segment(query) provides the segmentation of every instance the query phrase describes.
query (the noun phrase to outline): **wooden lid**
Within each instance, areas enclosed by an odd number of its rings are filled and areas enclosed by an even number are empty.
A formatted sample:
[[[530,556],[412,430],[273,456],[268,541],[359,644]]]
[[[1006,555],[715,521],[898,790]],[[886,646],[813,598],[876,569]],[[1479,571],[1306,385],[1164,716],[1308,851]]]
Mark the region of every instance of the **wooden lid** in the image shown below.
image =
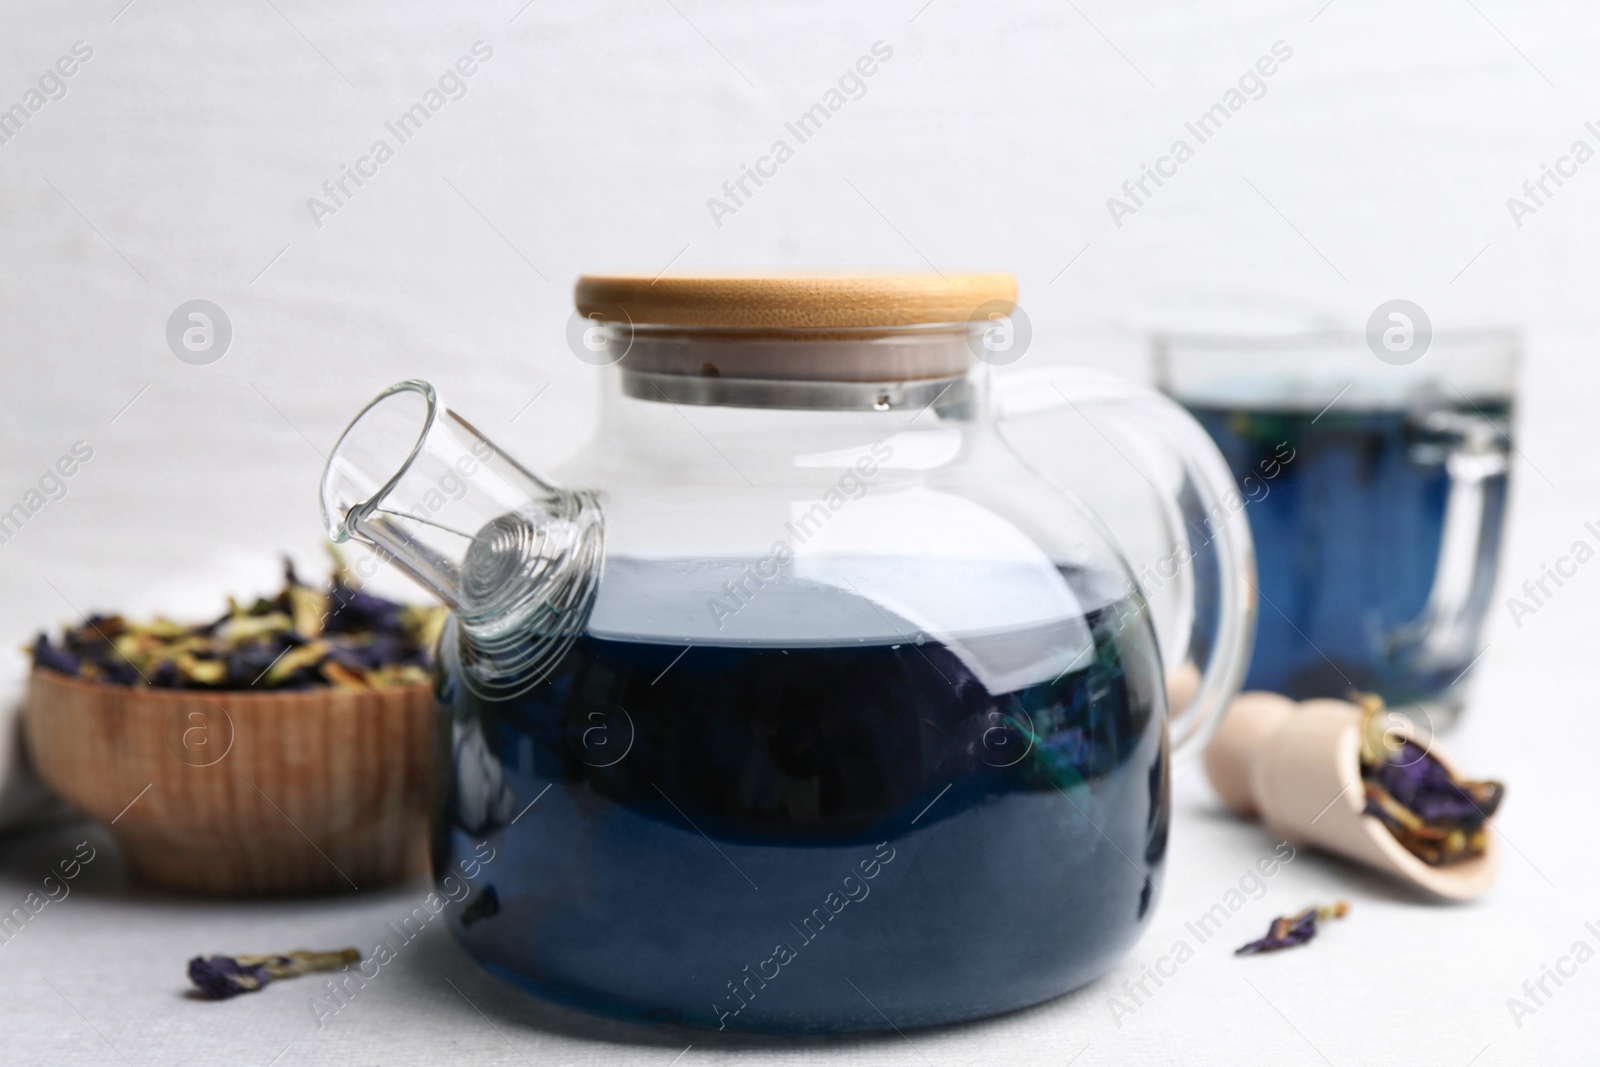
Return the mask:
[[[939,274],[684,276],[665,277],[581,275],[575,289],[575,302],[581,315],[607,320],[625,318],[635,324],[710,327],[791,328],[842,328],[902,326],[967,321],[980,306],[997,302],[1005,306],[986,309],[1006,314],[1015,303],[1018,283],[1010,273],[937,275]]]

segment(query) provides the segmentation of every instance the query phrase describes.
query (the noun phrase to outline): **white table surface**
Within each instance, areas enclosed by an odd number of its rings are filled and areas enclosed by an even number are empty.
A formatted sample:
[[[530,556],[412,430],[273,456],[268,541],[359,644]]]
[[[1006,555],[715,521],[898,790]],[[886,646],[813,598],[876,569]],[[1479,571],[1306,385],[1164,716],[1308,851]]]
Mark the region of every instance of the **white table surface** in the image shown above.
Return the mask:
[[[1600,569],[1586,568],[1534,617],[1514,626],[1502,599],[1600,520],[1600,467],[1594,443],[1600,163],[1590,164],[1518,228],[1504,203],[1600,116],[1597,15],[1577,2],[1235,1],[1188,7],[1037,0],[713,5],[709,0],[315,4],[305,0],[12,0],[0,14],[0,106],[10,106],[78,39],[96,54],[0,155],[0,502],[12,504],[78,439],[96,456],[0,553],[0,645],[94,608],[209,615],[225,594],[271,589],[280,550],[315,561],[322,541],[312,493],[323,453],[357,406],[389,381],[420,373],[536,466],[568,453],[593,419],[593,373],[562,346],[571,280],[579,271],[811,264],[1014,269],[1035,331],[1031,362],[1082,362],[1143,374],[1150,329],[1358,327],[1381,300],[1415,299],[1440,328],[1511,322],[1526,332],[1516,489],[1500,594],[1468,718],[1446,743],[1465,768],[1507,780],[1505,874],[1485,901],[1460,908],[1425,904],[1342,863],[1303,853],[1135,1015],[1114,1022],[1106,999],[1160,955],[1273,844],[1221,813],[1192,768],[1179,779],[1165,897],[1148,934],[1114,973],[1089,988],[1020,1015],[944,1031],[846,1041],[772,1042],[617,1026],[542,1007],[479,971],[437,930],[404,954],[357,1002],[318,1032],[301,981],[218,1005],[186,998],[183,961],[197,953],[368,943],[424,886],[309,903],[225,904],[183,900],[126,883],[108,843],[71,892],[0,949],[0,1063],[655,1064],[818,1059],[903,1063],[1512,1064],[1593,1060],[1600,962],[1589,962],[1519,1028],[1505,1003],[1600,923],[1596,845]],[[751,202],[717,228],[704,203],[878,39],[897,50],[869,86]],[[1148,206],[1115,228],[1104,202],[1280,38],[1296,57]],[[471,86],[319,230],[304,204],[477,39],[496,49]],[[179,363],[163,339],[169,313],[196,296],[224,305],[236,332],[227,357],[206,368]],[[1342,896],[1355,910],[1306,949],[1255,960],[1229,955],[1277,915]],[[0,839],[0,909],[18,902],[82,835],[71,831]]]
[[[1546,756],[1503,743],[1485,721],[1456,733],[1450,750],[1470,766],[1492,768],[1512,783],[1499,826],[1508,847],[1503,877],[1488,899],[1468,907],[1430,905],[1350,865],[1302,850],[1207,942],[1184,928],[1213,907],[1276,843],[1218,810],[1191,770],[1181,778],[1164,897],[1147,934],[1119,967],[1091,986],[1034,1009],[965,1027],[852,1039],[762,1039],[610,1022],[547,1006],[480,970],[438,925],[409,945],[344,1009],[320,1027],[310,1004],[318,979],[302,978],[218,1004],[189,996],[183,967],[190,955],[393,942],[384,924],[408,914],[428,891],[425,883],[310,902],[224,903],[183,899],[128,883],[107,840],[96,831],[62,830],[11,841],[0,857],[0,905],[21,901],[50,866],[87,838],[100,852],[70,889],[0,949],[1,1063],[437,1064],[669,1064],[681,1052],[685,1064],[747,1061],[927,1064],[1076,1063],[1508,1064],[1581,1062],[1592,1050],[1599,965],[1591,962],[1518,1028],[1504,1002],[1579,939],[1596,940],[1582,925],[1600,917],[1593,856],[1575,855],[1568,842],[1593,840],[1578,811],[1566,819],[1541,818],[1567,797],[1594,798],[1584,778],[1593,728]],[[1232,949],[1260,935],[1274,916],[1339,897],[1353,910],[1301,949],[1266,957],[1235,958]],[[1196,950],[1132,1015],[1111,1011],[1123,983],[1168,953],[1179,938]],[[1561,694],[1510,672],[1489,672],[1483,688],[1487,701]]]

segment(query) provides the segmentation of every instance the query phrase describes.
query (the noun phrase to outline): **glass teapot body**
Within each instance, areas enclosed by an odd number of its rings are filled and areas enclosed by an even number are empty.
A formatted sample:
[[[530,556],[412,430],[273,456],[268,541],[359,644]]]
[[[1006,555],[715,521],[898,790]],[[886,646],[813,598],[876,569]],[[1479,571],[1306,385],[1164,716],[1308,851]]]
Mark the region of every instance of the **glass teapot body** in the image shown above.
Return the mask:
[[[994,1014],[1052,998],[1101,974],[1136,940],[1159,895],[1168,829],[1169,685],[1147,601],[1103,522],[1017,456],[994,421],[987,365],[972,360],[927,384],[676,374],[647,349],[609,373],[600,427],[591,445],[544,483],[487,446],[471,476],[456,462],[463,493],[496,497],[465,524],[436,507],[402,536],[378,516],[414,514],[431,475],[388,484],[389,507],[370,506],[371,486],[328,495],[330,525],[379,545],[416,576],[439,578],[456,614],[439,650],[442,789],[433,852],[441,887],[470,877],[476,893],[450,920],[463,945],[485,965],[543,995],[594,1011],[723,1029],[832,1032],[925,1026]],[[1193,701],[1223,699],[1243,668],[1242,653],[1223,648],[1229,663],[1210,662]],[[499,598],[524,605],[516,625],[484,608],[483,575],[532,593]],[[429,437],[459,423],[456,457],[473,453],[475,432],[428,393]],[[532,537],[489,515],[520,492]],[[469,538],[462,549],[418,548],[438,530],[449,526]],[[1191,626],[1216,660],[1218,627]],[[537,485],[506,490],[521,474]]]

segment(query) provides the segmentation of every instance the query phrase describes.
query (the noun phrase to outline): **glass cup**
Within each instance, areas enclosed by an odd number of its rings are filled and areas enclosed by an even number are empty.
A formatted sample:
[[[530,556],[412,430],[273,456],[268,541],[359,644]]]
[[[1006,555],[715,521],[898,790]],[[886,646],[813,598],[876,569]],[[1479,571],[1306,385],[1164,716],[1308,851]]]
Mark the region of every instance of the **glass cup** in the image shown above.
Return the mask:
[[[1509,329],[1435,334],[1422,352],[1396,352],[1383,335],[1328,333],[1272,337],[1161,335],[1153,341],[1158,384],[1204,424],[1232,467],[1255,540],[1261,605],[1247,688],[1269,690],[1300,699],[1372,692],[1430,729],[1445,729],[1459,716],[1472,668],[1483,651],[1482,633],[1497,568],[1508,492],[1517,338]]]

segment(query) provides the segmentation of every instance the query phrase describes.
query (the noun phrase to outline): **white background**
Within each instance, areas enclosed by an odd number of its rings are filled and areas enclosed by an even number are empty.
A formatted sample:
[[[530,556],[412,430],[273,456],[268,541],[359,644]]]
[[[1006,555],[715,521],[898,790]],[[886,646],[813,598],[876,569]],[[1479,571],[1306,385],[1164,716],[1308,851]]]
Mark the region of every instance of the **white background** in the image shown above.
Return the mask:
[[[854,1062],[1063,1062],[1083,1062],[1527,1063],[1592,1049],[1600,963],[1592,963],[1518,1029],[1504,1001],[1600,920],[1594,850],[1597,569],[1582,571],[1545,609],[1514,627],[1502,599],[1600,520],[1600,473],[1592,438],[1600,368],[1592,357],[1600,162],[1593,161],[1518,229],[1504,202],[1600,119],[1599,19],[1588,5],[1471,0],[1157,4],[936,1],[719,5],[703,0],[576,5],[547,1],[325,5],[277,0],[8,0],[0,15],[0,107],[11,105],[79,39],[95,55],[0,153],[0,508],[10,506],[78,439],[95,457],[0,553],[0,637],[8,646],[89,609],[215,613],[223,593],[270,589],[284,549],[313,566],[322,551],[314,488],[322,457],[349,416],[383,384],[423,375],[536,467],[576,448],[592,415],[595,375],[564,348],[571,282],[579,271],[811,266],[1010,269],[1035,331],[1029,362],[1081,362],[1145,375],[1150,330],[1359,327],[1376,304],[1400,296],[1427,308],[1437,328],[1514,323],[1525,335],[1515,500],[1501,595],[1469,720],[1448,742],[1460,762],[1508,781],[1506,872],[1489,901],[1471,908],[1428,907],[1338,864],[1303,855],[1228,931],[1239,942],[1275,915],[1342,894],[1356,911],[1311,948],[1268,961],[1236,961],[1215,945],[1119,1029],[1104,1001],[1272,844],[1218,814],[1192,770],[1181,782],[1167,897],[1153,931],[1113,977],[1053,1005],[979,1027],[839,1046],[761,1046],[777,1059],[824,1053]],[[300,997],[275,991],[221,1008],[181,999],[181,956],[346,939],[352,915],[375,927],[407,894],[305,914],[292,908],[186,907],[147,893],[123,900],[113,862],[94,870],[102,888],[52,910],[0,955],[1,1051],[6,1061],[122,1062],[94,1027],[131,1061],[304,1062],[641,1062],[731,1060],[738,1045],[597,1026],[529,1008],[442,943],[318,1039]],[[478,39],[495,52],[452,103],[319,230],[305,205]],[[1280,39],[1295,55],[1144,209],[1115,228],[1104,203]],[[880,39],[895,50],[868,86],[720,229],[704,204]],[[168,314],[194,297],[226,308],[235,339],[220,363],[189,367],[166,348]],[[0,851],[7,901],[33,883],[38,841]],[[436,976],[446,973],[493,1014],[503,1038]]]

